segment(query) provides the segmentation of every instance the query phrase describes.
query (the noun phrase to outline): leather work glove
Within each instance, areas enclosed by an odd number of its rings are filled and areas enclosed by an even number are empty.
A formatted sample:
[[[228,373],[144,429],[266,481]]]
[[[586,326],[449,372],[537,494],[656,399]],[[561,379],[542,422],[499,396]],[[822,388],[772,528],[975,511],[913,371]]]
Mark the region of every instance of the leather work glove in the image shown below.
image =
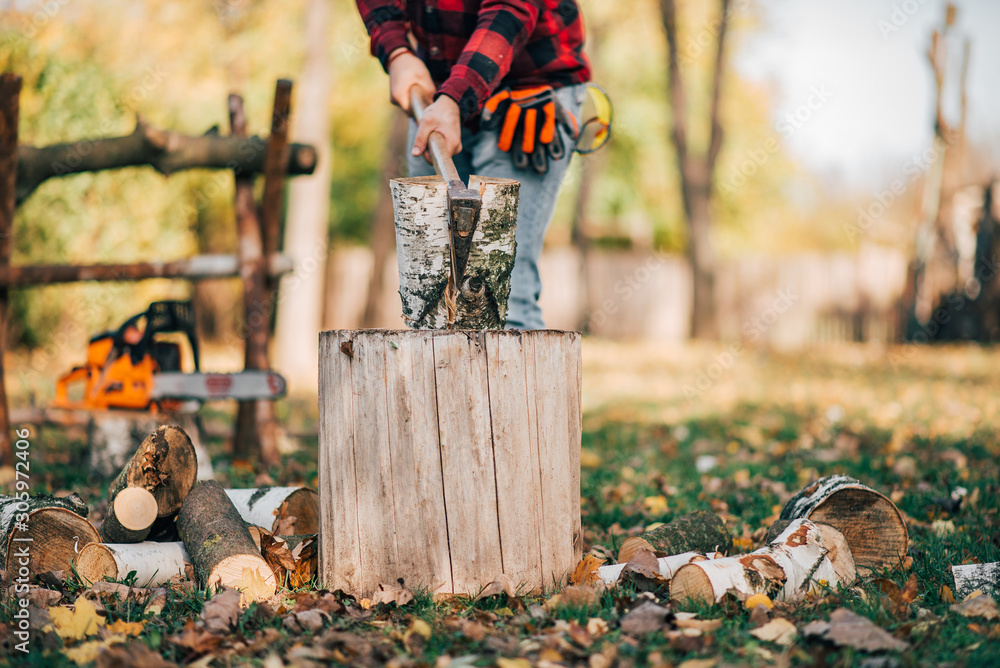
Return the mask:
[[[579,132],[576,119],[561,105],[552,88],[547,85],[514,90],[504,88],[495,94],[485,103],[480,122],[481,127],[488,130],[500,128],[497,146],[501,151],[510,152],[514,165],[521,169],[531,168],[540,175],[548,171],[548,159],[559,160],[567,156],[567,149],[557,129],[557,124],[562,124],[575,142]]]

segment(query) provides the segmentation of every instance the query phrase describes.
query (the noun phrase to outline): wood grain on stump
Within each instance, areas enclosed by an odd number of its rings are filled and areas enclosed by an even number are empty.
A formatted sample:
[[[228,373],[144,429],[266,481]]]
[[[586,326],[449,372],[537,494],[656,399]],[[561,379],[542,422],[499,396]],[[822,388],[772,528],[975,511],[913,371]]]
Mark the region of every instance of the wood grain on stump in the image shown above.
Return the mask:
[[[0,563],[11,577],[19,576],[25,567],[30,575],[52,571],[63,571],[68,575],[77,552],[86,543],[100,540],[98,532],[86,518],[88,509],[79,496],[74,494],[64,498],[37,496],[22,499],[18,497],[0,497]]]
[[[181,539],[190,556],[199,583],[205,587],[226,586],[240,589],[243,604],[270,598],[277,591],[274,573],[262,557],[252,537],[239,513],[221,486],[216,481],[203,481],[193,488],[182,506],[176,522]]]
[[[527,591],[562,583],[583,552],[580,507],[580,334],[554,331],[378,331],[328,331],[320,334],[320,573],[323,586],[369,597],[380,584],[403,580],[408,587],[474,595],[502,573]]]
[[[832,526],[843,534],[850,548],[856,565],[865,570],[896,567],[906,555],[908,547],[908,531],[901,513],[888,498],[849,476],[837,475],[821,479],[800,491],[787,502],[780,515],[781,521],[805,518]]]

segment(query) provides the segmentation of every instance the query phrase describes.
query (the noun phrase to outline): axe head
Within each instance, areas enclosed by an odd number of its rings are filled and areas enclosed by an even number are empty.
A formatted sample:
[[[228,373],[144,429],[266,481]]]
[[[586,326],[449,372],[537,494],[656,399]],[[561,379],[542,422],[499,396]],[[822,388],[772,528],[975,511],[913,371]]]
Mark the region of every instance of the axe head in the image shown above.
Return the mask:
[[[460,286],[464,277],[472,242],[472,238],[478,222],[482,205],[481,195],[477,190],[469,189],[459,180],[452,180],[447,183],[447,198],[450,234],[452,245],[454,252],[456,285]]]

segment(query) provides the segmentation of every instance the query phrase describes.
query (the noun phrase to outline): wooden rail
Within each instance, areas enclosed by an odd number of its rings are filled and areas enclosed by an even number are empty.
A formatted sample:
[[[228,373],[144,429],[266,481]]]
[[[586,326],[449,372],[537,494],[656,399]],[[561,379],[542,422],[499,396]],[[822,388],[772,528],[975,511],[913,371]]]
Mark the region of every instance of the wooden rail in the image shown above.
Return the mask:
[[[276,298],[277,278],[293,270],[293,260],[279,252],[285,181],[291,175],[312,174],[318,161],[315,147],[287,142],[292,82],[284,80],[277,81],[270,138],[248,137],[241,98],[230,95],[230,109],[233,119],[231,136],[221,137],[211,132],[199,138],[157,129],[138,119],[135,131],[129,136],[78,141],[39,148],[18,144],[18,124],[21,77],[12,73],[0,74],[0,466],[11,464],[13,456],[7,397],[4,388],[3,356],[6,349],[8,289],[82,281],[133,281],[157,278],[197,280],[240,276],[244,281],[244,304],[246,369],[268,369],[267,349]],[[14,209],[48,178],[67,174],[149,164],[165,175],[188,168],[222,168],[232,170],[236,178],[237,254],[204,255],[172,261],[113,264],[10,266]],[[277,464],[277,434],[271,402],[244,402],[239,409],[234,450],[238,457],[257,455],[264,464]],[[253,178],[258,172],[264,175],[264,193],[259,216],[253,202]],[[72,415],[68,420],[77,422],[82,416]]]

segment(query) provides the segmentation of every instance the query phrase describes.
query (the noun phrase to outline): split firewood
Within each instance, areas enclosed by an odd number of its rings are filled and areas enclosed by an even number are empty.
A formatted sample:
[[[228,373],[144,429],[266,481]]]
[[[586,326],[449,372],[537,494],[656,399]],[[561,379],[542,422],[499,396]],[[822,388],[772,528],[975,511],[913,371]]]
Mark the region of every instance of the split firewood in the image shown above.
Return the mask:
[[[262,487],[255,489],[226,489],[226,493],[242,517],[247,523],[261,527],[274,534],[285,535],[306,535],[319,533],[319,499],[316,491],[305,487]]]
[[[116,515],[119,522],[109,525],[107,532],[102,525],[102,535],[107,542],[138,542],[148,538],[171,539],[173,531],[173,521],[186,497],[195,483],[198,469],[197,458],[191,440],[181,428],[174,426],[162,426],[157,428],[146,438],[109,488],[109,519]],[[153,524],[145,534],[140,531],[130,530],[119,515],[121,507],[115,498],[129,488],[141,488],[149,492],[155,501],[157,510]],[[116,524],[121,524],[127,531],[120,531]]]
[[[906,555],[908,547],[908,534],[905,520],[900,512],[888,498],[854,479],[843,475],[835,475],[817,481],[800,491],[787,502],[780,515],[780,520],[792,520],[805,518],[830,525],[842,532],[850,548],[857,566],[865,570],[897,566]]]
[[[203,481],[195,486],[185,500],[176,521],[177,528],[191,559],[199,584],[204,587],[228,586],[241,590],[243,605],[272,597],[276,590],[276,579],[273,571],[263,558],[239,513],[221,486],[216,481]]]
[[[676,601],[697,600],[716,603],[729,592],[742,601],[755,594],[765,594],[772,599],[789,602],[800,600],[813,588],[847,586],[857,577],[851,553],[842,534],[831,526],[817,524],[805,519],[794,520],[774,543],[749,554],[691,563],[680,567],[674,575],[670,587],[671,599]]]
[[[89,510],[78,495],[72,494],[64,498],[39,495],[31,497],[7,496],[0,497],[0,563],[11,578],[63,570],[67,575],[78,550],[87,543],[100,540],[97,530],[86,518]]]
[[[697,561],[724,558],[723,554],[719,552],[705,554],[697,552],[686,552],[686,553],[656,558],[657,570],[660,577],[669,582],[677,571],[684,565]],[[621,563],[598,567],[597,571],[599,584],[613,585],[618,583],[621,576],[628,563]]]
[[[109,502],[108,513],[100,528],[101,539],[106,542],[137,543],[143,541],[148,535],[158,513],[158,505],[152,493],[142,487],[127,487],[117,493]]]
[[[447,329],[451,315],[458,329],[503,329],[506,318],[512,271],[515,257],[515,232],[517,216],[519,183],[514,180],[472,176],[468,187],[482,194],[482,207],[462,281],[453,300],[449,299],[448,287],[451,265],[447,183],[439,176],[392,179],[390,183],[393,203],[403,316],[408,326],[414,329]]]
[[[638,549],[645,549],[651,551],[659,558],[693,552],[699,553],[728,552],[732,544],[732,539],[721,518],[714,513],[707,511],[698,511],[680,517],[664,525],[635,537],[631,537],[624,542],[619,550],[618,561],[622,563],[628,562]]]
[[[181,542],[141,542],[116,544],[106,543],[89,543],[82,548],[76,560],[76,568],[79,575],[91,584],[107,579],[119,581],[125,579],[130,573],[135,572],[135,583],[141,587],[154,587],[161,586],[176,576],[191,578],[192,574],[189,555]]]

